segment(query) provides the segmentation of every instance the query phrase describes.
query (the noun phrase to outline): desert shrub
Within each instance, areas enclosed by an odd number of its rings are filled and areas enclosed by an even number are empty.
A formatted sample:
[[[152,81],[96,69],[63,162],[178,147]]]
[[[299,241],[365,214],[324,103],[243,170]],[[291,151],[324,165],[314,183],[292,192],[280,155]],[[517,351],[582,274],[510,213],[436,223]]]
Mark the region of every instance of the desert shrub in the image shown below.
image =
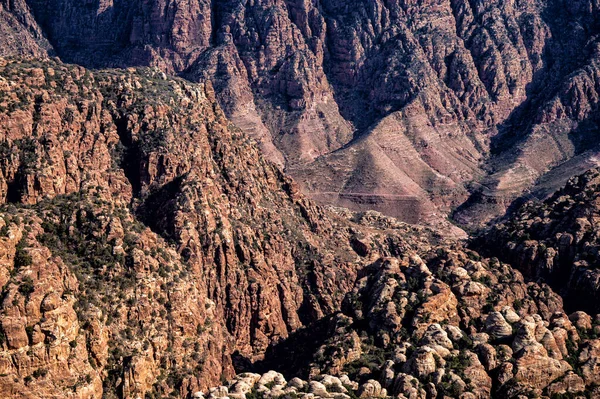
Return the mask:
[[[32,264],[32,258],[25,248],[26,246],[26,240],[24,236],[19,242],[16,247],[14,262],[14,266],[17,270],[23,267],[28,266]]]

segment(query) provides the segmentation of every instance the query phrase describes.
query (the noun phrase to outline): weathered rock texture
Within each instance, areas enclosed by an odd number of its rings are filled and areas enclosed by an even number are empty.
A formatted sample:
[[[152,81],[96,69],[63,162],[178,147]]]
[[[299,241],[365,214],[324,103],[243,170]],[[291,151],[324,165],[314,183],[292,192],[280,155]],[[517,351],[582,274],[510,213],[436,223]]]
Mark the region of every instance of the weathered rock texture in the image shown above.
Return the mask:
[[[0,397],[128,398],[196,395],[243,370],[272,368],[312,379],[307,388],[315,396],[328,397],[336,389],[347,396],[384,397],[389,394],[418,397],[463,394],[476,397],[592,391],[599,379],[598,319],[581,312],[565,317],[561,299],[547,285],[524,281],[522,274],[495,260],[483,260],[458,244],[446,243],[429,229],[408,226],[374,212],[360,214],[320,208],[301,194],[296,184],[262,156],[258,147],[223,115],[210,81],[202,85],[168,77],[158,68],[96,71],[48,60],[40,61],[0,58],[0,286]],[[340,386],[330,375],[350,374],[349,387]],[[277,381],[262,382],[278,394]],[[220,387],[214,395],[235,397]]]
[[[460,248],[460,246],[434,248],[420,255],[408,252],[404,257],[385,258],[369,267],[358,279],[352,291],[347,295],[340,312],[322,320],[313,327],[300,330],[268,352],[265,361],[256,365],[258,371],[275,368],[290,377],[331,380],[330,374],[352,381],[336,394],[313,393],[318,397],[351,397],[349,393],[364,398],[390,397],[401,398],[474,398],[570,395],[574,396],[586,394],[597,396],[598,366],[594,354],[599,341],[600,320],[579,311],[569,317],[562,311],[562,300],[546,284],[526,283],[520,272],[497,260],[480,259],[477,254]],[[277,397],[287,386],[278,384],[271,392],[260,387],[256,389],[267,397]],[[298,397],[310,397],[311,391],[296,390]],[[227,391],[221,397],[210,391],[208,398],[227,397]]]
[[[262,357],[267,346],[286,337],[293,331],[339,309],[342,300],[361,269],[381,256],[392,255],[413,245],[401,237],[416,229],[401,224],[388,232],[358,225],[314,205],[300,194],[295,184],[261,156],[259,150],[223,116],[210,87],[168,79],[157,69],[96,72],[52,62],[0,60],[0,198],[5,205],[2,210],[2,312],[0,320],[2,331],[2,396],[35,396],[38,391],[50,396],[97,397],[130,397],[175,392],[182,396],[233,375],[232,353],[253,361]],[[424,230],[413,238],[425,245],[430,234]]]
[[[232,374],[230,354],[237,351],[252,359],[260,355],[272,341],[286,337],[290,331],[339,307],[345,286],[350,286],[362,260],[352,249],[350,224],[324,219],[324,212],[303,198],[293,183],[260,157],[258,150],[222,116],[210,88],[167,79],[158,71],[98,72],[58,64],[1,60],[0,69],[2,167],[0,193],[3,202],[12,204],[3,213],[2,329],[3,333],[3,394],[14,395],[46,389],[47,395],[61,395],[65,388],[78,397],[98,397],[104,384],[105,395],[129,397],[178,389],[182,395]]]
[[[2,0],[0,3],[0,56],[29,56],[44,57],[53,53],[52,47],[48,41],[39,25],[32,14],[30,9],[27,5],[26,0]]]
[[[600,170],[594,169],[582,175],[571,179],[566,187],[544,202],[531,201],[524,204],[501,223],[495,225],[474,240],[473,246],[484,253],[501,258],[515,266],[525,275],[534,280],[545,281],[564,297],[568,308],[574,310],[584,310],[595,313],[600,312],[600,304],[598,300],[600,293],[600,246],[598,240],[598,223],[600,219]]]
[[[176,73],[194,81],[211,81],[222,109],[235,124],[259,142],[262,152],[298,179],[301,189],[317,200],[358,209],[376,209],[411,222],[439,224],[449,211],[470,200],[454,214],[460,222],[477,224],[499,214],[525,190],[537,184],[536,194],[542,196],[562,185],[570,177],[597,163],[598,43],[598,5],[592,0],[527,0],[518,2],[443,0],[408,2],[318,0],[314,2],[283,0],[230,1],[220,0],[130,1],[2,0],[0,6],[3,52],[13,54],[55,52],[64,60],[94,67],[155,66],[170,74]]]

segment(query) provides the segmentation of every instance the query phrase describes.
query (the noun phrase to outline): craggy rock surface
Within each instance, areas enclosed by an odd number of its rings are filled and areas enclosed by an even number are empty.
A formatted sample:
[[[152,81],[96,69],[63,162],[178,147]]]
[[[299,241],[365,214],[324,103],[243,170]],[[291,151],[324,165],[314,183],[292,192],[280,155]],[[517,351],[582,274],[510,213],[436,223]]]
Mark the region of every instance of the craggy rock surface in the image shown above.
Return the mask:
[[[487,260],[428,229],[409,226],[375,212],[357,214],[341,209],[323,209],[302,195],[295,183],[264,157],[256,144],[224,117],[211,84],[195,84],[167,77],[159,68],[93,71],[56,61],[0,58],[0,281],[0,396],[11,398],[81,398],[236,397],[403,397],[475,397],[596,393],[600,368],[599,318],[580,311],[566,316],[561,298],[546,284],[525,281],[521,273],[495,259]],[[212,388],[244,371],[262,373],[272,369],[278,372],[237,376],[226,388]]]
[[[283,167],[299,182],[301,190],[316,200],[358,210],[375,209],[410,222],[432,223],[459,235],[443,218],[453,209],[455,218],[465,224],[478,224],[500,214],[516,198],[534,185],[536,195],[545,196],[564,184],[568,178],[596,165],[599,91],[598,4],[591,0],[553,0],[495,1],[432,0],[424,1],[253,0],[240,2],[224,0],[109,0],[87,1],[59,0],[0,0],[0,54],[57,54],[62,60],[90,67],[156,66],[168,74],[179,74],[193,81],[212,82],[217,99],[228,118],[256,141],[267,158]]]
[[[388,398],[472,398],[561,397],[597,397],[600,393],[597,387],[599,371],[595,355],[599,341],[600,321],[580,311],[568,317],[562,309],[562,300],[547,285],[525,282],[521,274],[496,259],[486,260],[458,246],[437,247],[424,254],[382,259],[365,270],[345,299],[341,311],[308,328],[300,330],[267,353],[266,361],[258,363],[257,371],[275,369],[294,379],[287,382],[273,371],[263,375],[242,374],[225,386],[195,394],[200,398],[239,398],[240,393],[258,395],[245,397]]]
[[[0,141],[1,145],[0,194],[2,201],[2,313],[0,317],[2,336],[2,396],[31,395],[90,397],[132,397],[173,392],[182,396],[233,375],[232,353],[253,361],[262,357],[267,346],[288,336],[293,331],[339,309],[344,296],[363,267],[377,259],[435,239],[433,232],[396,223],[386,231],[356,224],[314,205],[300,194],[294,182],[282,175],[239,130],[229,123],[216,104],[211,87],[172,80],[156,69],[95,72],[59,63],[0,59]],[[373,226],[382,217],[371,216]]]
[[[525,275],[534,280],[545,281],[564,297],[569,308],[575,310],[585,310],[593,313],[600,312],[600,304],[598,300],[600,293],[600,246],[598,235],[598,224],[600,220],[600,169],[592,169],[586,173],[570,180],[566,187],[544,202],[532,201],[524,204],[504,221],[493,226],[473,241],[473,246],[484,253],[499,257],[515,266]]]
[[[45,36],[43,31],[35,19],[28,6],[26,0],[2,0],[0,3],[0,56],[26,56],[45,57],[54,53],[52,47]]]

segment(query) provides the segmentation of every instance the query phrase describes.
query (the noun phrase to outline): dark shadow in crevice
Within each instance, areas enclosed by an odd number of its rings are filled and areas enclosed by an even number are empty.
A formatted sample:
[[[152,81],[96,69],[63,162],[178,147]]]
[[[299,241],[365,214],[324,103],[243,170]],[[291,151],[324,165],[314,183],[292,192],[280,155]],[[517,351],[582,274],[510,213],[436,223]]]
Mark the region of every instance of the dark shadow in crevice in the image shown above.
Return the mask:
[[[288,338],[282,340],[270,346],[265,353],[264,359],[253,363],[248,359],[237,353],[233,356],[234,367],[237,373],[246,372],[264,373],[270,370],[277,370],[288,378],[297,377],[306,379],[310,370],[310,365],[313,361],[313,356],[324,343],[334,334],[336,313],[325,317],[313,323],[290,334]]]
[[[139,197],[142,189],[140,167],[143,156],[143,154],[137,142],[133,142],[131,135],[127,127],[127,120],[123,116],[115,120],[115,123],[117,127],[117,132],[124,148],[124,150],[119,161],[119,166],[122,168],[125,175],[131,185],[134,197]]]
[[[150,228],[154,232],[162,237],[169,242],[177,241],[178,235],[175,226],[175,218],[178,210],[177,201],[182,188],[183,176],[181,176],[155,190],[146,196],[137,208],[135,212],[140,221]]]
[[[270,370],[277,370],[289,379],[295,377],[307,379],[311,370],[311,366],[315,361],[315,356],[321,347],[331,339],[339,334],[339,316],[344,314],[348,315],[352,313],[353,309],[346,296],[341,306],[341,310],[320,318],[308,309],[314,306],[310,300],[310,295],[305,288],[304,302],[298,312],[304,327],[290,333],[288,337],[273,343],[267,348],[263,360],[253,362],[248,358],[237,352],[233,354],[233,363],[237,373],[245,372],[264,373]],[[375,274],[381,268],[381,262],[377,261],[359,270],[355,280],[358,281],[366,276]],[[371,330],[366,320],[355,320],[350,327],[354,331],[360,332]],[[307,281],[305,284],[310,285]]]
[[[14,204],[21,202],[21,189],[20,174],[17,175],[12,181],[8,182],[7,187],[6,202]]]

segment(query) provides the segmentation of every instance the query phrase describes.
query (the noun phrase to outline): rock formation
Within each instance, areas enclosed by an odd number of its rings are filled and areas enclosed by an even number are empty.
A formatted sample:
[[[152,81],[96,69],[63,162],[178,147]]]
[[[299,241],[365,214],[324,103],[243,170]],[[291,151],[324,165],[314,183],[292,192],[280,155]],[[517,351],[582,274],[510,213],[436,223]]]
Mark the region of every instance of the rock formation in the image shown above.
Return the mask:
[[[356,210],[375,209],[404,220],[441,226],[452,232],[444,217],[454,209],[454,218],[465,224],[479,224],[503,213],[510,203],[532,187],[534,195],[544,197],[565,183],[568,178],[598,163],[596,144],[598,88],[597,4],[590,0],[573,2],[565,0],[505,2],[491,0],[472,2],[445,0],[400,3],[321,0],[313,3],[284,0],[262,0],[240,3],[217,0],[134,1],[106,0],[92,2],[20,0],[0,1],[3,54],[57,54],[62,60],[90,67],[154,66],[169,74],[178,74],[195,82],[212,82],[216,98],[229,119],[258,142],[264,154],[297,179],[302,191],[320,202],[345,206]]]
[[[360,214],[341,209],[323,209],[304,197],[295,183],[261,155],[259,147],[224,117],[211,85],[170,78],[157,68],[91,71],[53,60],[0,59],[0,139],[2,154],[0,169],[0,281],[3,293],[0,308],[0,388],[2,397],[126,398],[175,396],[244,397],[312,394],[316,397],[360,397],[465,395],[516,397],[521,394],[593,391],[598,375],[598,318],[579,311],[567,318],[560,297],[544,284],[528,282],[507,264],[485,259],[426,228],[410,226],[372,211]],[[289,382],[275,372],[264,375],[245,374],[224,387],[211,388],[243,371],[264,373],[271,369],[283,374]]]
[[[359,271],[374,259],[412,245],[401,237],[414,228],[400,224],[388,234],[371,227],[359,228],[349,221],[316,206],[302,196],[294,183],[261,157],[257,148],[222,115],[210,86],[169,79],[160,70],[94,71],[58,63],[1,59],[0,66],[0,108],[2,155],[0,197],[5,205],[2,212],[3,260],[2,282],[3,394],[43,392],[59,396],[66,388],[78,397],[115,395],[123,397],[176,391],[183,395],[233,375],[232,353],[254,360],[260,359],[269,345],[288,336],[293,331],[337,310]],[[424,244],[435,235],[424,230],[414,239]]]
[[[372,265],[347,296],[340,312],[322,321],[325,325],[298,331],[267,353],[266,360],[256,366],[258,371],[276,367],[294,379],[286,385],[285,380],[263,387],[257,374],[243,392],[247,394],[253,388],[265,398],[294,396],[298,397],[367,398],[519,397],[524,396],[549,397],[560,395],[597,395],[598,367],[587,356],[598,343],[599,320],[580,312],[569,317],[563,312],[561,299],[547,285],[525,282],[521,274],[496,259],[479,259],[476,254],[457,247],[435,247],[421,256],[414,254],[399,258],[386,258]],[[226,386],[199,393],[197,397],[239,397],[240,380],[250,378],[252,374],[242,374]]]
[[[599,169],[576,178],[546,202],[518,204],[530,196],[546,197],[569,178],[597,163],[598,4],[590,1],[459,1],[391,2],[258,0],[240,3],[217,0],[132,1],[0,0],[0,396],[10,398],[294,398],[446,398],[600,396],[600,337],[596,233]],[[466,224],[477,225],[501,213],[512,203],[514,213],[470,243],[474,251],[452,237],[465,234],[446,219],[449,212]],[[439,226],[443,231],[409,225],[371,209],[412,222]],[[314,200],[359,210],[319,206]]]
[[[509,262],[531,279],[545,281],[564,297],[568,308],[575,310],[581,309],[594,313],[600,311],[600,305],[597,300],[600,290],[599,280],[600,274],[598,254],[599,250],[596,233],[600,210],[598,197],[600,178],[600,170],[592,169],[584,174],[571,179],[566,186],[544,202],[532,201],[525,203],[511,214],[501,223],[496,224],[474,240],[473,246],[482,252]]]

